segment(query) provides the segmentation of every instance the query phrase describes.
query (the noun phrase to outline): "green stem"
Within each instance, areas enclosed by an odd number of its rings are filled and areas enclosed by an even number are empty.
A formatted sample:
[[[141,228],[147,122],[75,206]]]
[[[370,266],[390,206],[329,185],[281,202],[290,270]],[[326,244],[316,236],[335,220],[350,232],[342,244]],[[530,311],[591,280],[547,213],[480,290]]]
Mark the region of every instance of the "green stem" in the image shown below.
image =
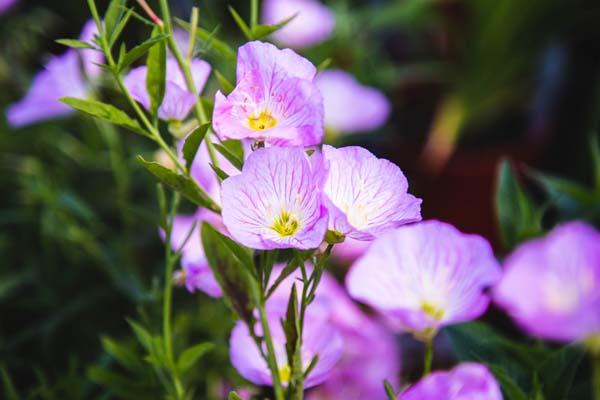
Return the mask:
[[[593,366],[593,376],[592,380],[593,388],[594,400],[600,400],[600,354],[592,354],[593,358],[592,360]]]
[[[165,243],[165,257],[166,261],[165,272],[165,281],[163,293],[163,340],[166,357],[172,377],[177,400],[183,398],[184,391],[175,362],[173,353],[172,332],[171,319],[172,321],[172,299],[173,277],[174,267],[178,256],[174,256],[171,247],[172,222],[179,204],[180,196],[176,191],[173,198],[173,202],[170,214],[170,222]]]
[[[267,348],[267,363],[271,372],[273,383],[273,387],[275,398],[275,400],[285,400],[284,394],[279,375],[279,370],[276,359],[274,346],[266,313],[264,300],[259,303],[258,307],[259,311],[264,340]]]
[[[427,376],[431,371],[433,358],[433,341],[430,339],[424,342],[425,347],[424,360],[424,368],[423,377]]]
[[[251,0],[251,20],[250,18],[251,25],[251,29],[254,30],[258,23],[258,19],[259,9],[258,0]]]

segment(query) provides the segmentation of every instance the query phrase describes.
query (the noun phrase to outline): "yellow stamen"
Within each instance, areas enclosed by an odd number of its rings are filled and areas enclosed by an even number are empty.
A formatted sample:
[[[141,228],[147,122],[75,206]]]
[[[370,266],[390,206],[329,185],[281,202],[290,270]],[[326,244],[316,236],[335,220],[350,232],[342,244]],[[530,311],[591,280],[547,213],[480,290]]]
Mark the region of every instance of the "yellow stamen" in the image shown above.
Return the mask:
[[[279,377],[281,384],[285,384],[289,383],[291,376],[291,371],[290,367],[286,364],[279,369]]]
[[[259,131],[267,129],[272,128],[277,125],[277,120],[273,117],[269,111],[263,110],[257,117],[254,113],[248,117],[248,125],[251,129]]]
[[[440,320],[443,318],[444,314],[444,310],[438,308],[434,305],[430,303],[424,302],[421,306],[421,310],[426,314],[432,318],[436,320]]]
[[[297,233],[300,228],[300,224],[297,218],[287,211],[282,211],[280,215],[276,218],[270,228],[276,232],[282,237],[287,237],[292,236]]]

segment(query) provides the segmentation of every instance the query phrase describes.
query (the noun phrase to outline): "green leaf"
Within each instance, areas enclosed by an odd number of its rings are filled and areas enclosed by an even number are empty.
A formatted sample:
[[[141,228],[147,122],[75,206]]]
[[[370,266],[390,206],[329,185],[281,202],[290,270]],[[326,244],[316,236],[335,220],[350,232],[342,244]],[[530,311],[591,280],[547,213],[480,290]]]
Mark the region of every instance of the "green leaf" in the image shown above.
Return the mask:
[[[254,268],[251,257],[241,256],[243,254],[249,255],[249,251],[220,233],[209,224],[203,223],[201,233],[203,248],[210,249],[206,255],[210,266],[221,288],[228,303],[239,316],[243,320],[251,326],[255,320],[253,313],[258,295],[258,286],[250,271]]]
[[[292,287],[288,301],[285,320],[283,321],[282,326],[285,334],[286,342],[285,347],[288,361],[288,365],[296,367],[294,357],[296,353],[296,349],[299,344],[300,335],[297,323],[299,319],[298,308],[298,297],[295,282]],[[302,369],[302,365],[300,363],[300,369]]]
[[[235,51],[226,43],[215,38],[214,33],[198,27],[196,33],[197,39],[200,43],[204,43],[206,48],[212,49],[222,58],[223,58],[227,61],[234,63],[237,57]],[[184,29],[190,32],[190,27],[189,23],[181,19],[175,18],[176,23]]]
[[[183,351],[179,357],[177,361],[177,367],[179,371],[183,373],[191,367],[206,353],[214,348],[214,345],[211,343],[202,343],[191,347]]]
[[[256,25],[251,31],[252,39],[257,40],[262,38],[279,30],[284,27],[297,16],[297,13],[276,24],[272,25]]]
[[[221,169],[220,168],[215,166],[214,164],[210,163],[209,165],[213,170],[218,177],[221,182],[226,179],[229,178],[229,175]]]
[[[2,378],[2,382],[4,389],[4,398],[7,400],[19,400],[19,396],[14,385],[10,376],[4,366],[0,367],[0,371]]]
[[[393,387],[390,382],[386,379],[384,381],[384,386],[386,394],[388,398],[388,400],[396,400],[397,398],[394,390]]]
[[[147,66],[146,87],[151,101],[150,112],[155,117],[164,97],[166,81],[166,60],[167,50],[165,41],[161,41],[149,49],[147,60]],[[152,38],[162,34],[162,33],[159,27],[155,27],[152,34]]]
[[[513,380],[501,367],[494,365],[487,364],[487,366],[494,375],[500,384],[501,385],[505,400],[528,400],[528,397],[525,393]]]
[[[597,134],[592,134],[590,146],[591,150],[592,159],[594,170],[594,180],[596,192],[600,197],[600,141]]]
[[[151,351],[153,345],[152,342],[152,335],[142,326],[138,323],[131,319],[127,319],[128,323],[132,329],[138,341],[147,351]]]
[[[127,347],[120,344],[107,337],[102,337],[101,341],[103,349],[122,365],[122,366],[131,371],[138,371],[143,369],[143,365],[140,360],[137,356],[132,350]]]
[[[212,210],[216,212],[220,212],[220,207],[202,190],[194,180],[186,176],[178,174],[171,170],[156,162],[151,162],[147,161],[140,156],[137,157],[138,162],[143,166],[161,182],[176,191],[180,193],[193,203]]]
[[[228,140],[221,143],[213,143],[214,148],[230,162],[236,168],[241,171],[243,167],[243,147],[240,141],[236,140]]]
[[[106,388],[110,391],[122,398],[131,399],[149,398],[150,393],[146,393],[145,397],[142,393],[148,391],[147,387],[142,383],[128,379],[118,374],[106,370],[102,368],[94,366],[87,369],[87,377],[92,381]]]
[[[207,132],[211,125],[210,122],[202,125],[193,131],[185,140],[182,151],[184,159],[186,163],[186,168],[189,170],[195,157],[199,147]]]
[[[162,42],[168,38],[169,34],[161,34],[151,38],[137,46],[133,47],[130,51],[127,52],[118,66],[119,73],[145,54],[146,52],[156,44]]]
[[[545,400],[562,400],[571,398],[569,393],[579,366],[584,358],[584,352],[579,346],[570,345],[562,348],[552,353],[546,360],[539,369],[539,378],[541,381]]]
[[[253,35],[250,29],[246,23],[243,19],[232,6],[228,6],[229,11],[234,19],[236,23],[242,32],[248,40],[253,40]]]
[[[274,282],[268,290],[266,296],[267,300],[274,292],[281,282],[294,272],[299,266],[299,259],[298,261],[295,256],[293,259],[288,262]]]
[[[133,14],[133,8],[129,8],[131,9],[127,9],[127,11],[124,16],[115,27],[113,31],[109,40],[109,44],[111,48],[112,47],[121,34]]]
[[[242,400],[242,398],[235,392],[230,392],[228,395],[228,400]]]
[[[503,242],[506,248],[511,248],[526,239],[542,233],[541,221],[543,213],[539,210],[536,210],[534,203],[525,192],[516,179],[510,164],[507,160],[503,160],[500,165],[497,179],[496,200],[496,210]]]
[[[93,49],[97,50],[95,46],[86,42],[80,40],[72,39],[59,39],[55,41],[60,44],[71,48],[80,49]]]
[[[233,91],[234,87],[232,83],[218,70],[214,68],[214,72],[217,79],[221,88],[222,92],[226,95]]]
[[[100,119],[105,120],[128,129],[137,133],[148,136],[145,130],[141,128],[138,122],[130,117],[124,112],[113,106],[108,104],[93,100],[87,100],[68,97],[64,97],[59,100],[79,111]]]
[[[329,57],[328,57],[320,63],[317,67],[317,71],[322,71],[328,68],[330,65],[332,61],[333,60]]]
[[[104,28],[107,38],[110,44],[112,36],[115,31],[115,29],[122,18],[125,7],[125,0],[113,0],[110,2],[104,17]]]

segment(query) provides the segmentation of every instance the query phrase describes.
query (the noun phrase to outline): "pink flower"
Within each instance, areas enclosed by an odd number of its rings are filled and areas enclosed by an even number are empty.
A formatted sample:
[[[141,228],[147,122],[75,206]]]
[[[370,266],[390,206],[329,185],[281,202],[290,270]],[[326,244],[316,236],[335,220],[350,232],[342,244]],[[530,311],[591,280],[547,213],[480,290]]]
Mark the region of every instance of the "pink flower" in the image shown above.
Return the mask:
[[[338,332],[327,323],[326,314],[319,313],[317,309],[306,313],[301,352],[304,371],[310,364],[314,356],[318,354],[318,362],[305,379],[305,387],[309,388],[319,384],[326,380],[330,372],[340,358],[343,347],[343,342]],[[246,326],[242,321],[238,321],[231,334],[230,343],[230,358],[233,365],[244,378],[258,385],[272,385],[272,376],[266,362],[262,357]],[[290,380],[290,367],[288,363],[285,346],[286,340],[280,321],[282,314],[270,312],[268,316],[279,372],[279,379],[286,387]],[[260,335],[260,326],[256,330]]]
[[[295,18],[289,22],[286,26],[276,32],[272,35],[274,39],[283,45],[295,48],[300,48],[312,46],[325,40],[331,35],[335,26],[335,17],[330,9],[317,0],[266,0],[263,4],[263,17],[262,19],[265,24],[277,24],[295,15]]]
[[[318,74],[315,81],[323,96],[325,113],[325,128],[341,133],[354,133],[375,130],[384,124],[387,120],[391,110],[390,102],[381,92],[375,89],[361,85],[351,74],[340,70],[326,70]]]
[[[188,91],[184,75],[182,73],[176,60],[171,57],[167,59],[166,68],[166,81],[165,94],[161,105],[158,111],[159,118],[165,120],[173,120],[180,121],[185,119],[196,102],[197,97],[204,87],[210,74],[211,68],[209,64],[202,60],[193,60],[191,63],[191,72],[198,93],[195,94]],[[134,99],[141,104],[147,109],[150,109],[150,98],[146,86],[147,66],[142,66],[133,69],[126,75],[124,82],[127,88],[131,93]]]
[[[11,8],[16,4],[17,0],[0,0],[0,14],[2,14],[9,10]]]
[[[493,376],[484,365],[476,363],[462,363],[450,371],[440,372],[434,372],[422,379],[418,382],[399,395],[398,400],[501,400],[503,399],[499,385]]]
[[[316,153],[309,157],[302,148],[284,148],[272,147],[257,150],[248,157],[240,175],[230,177],[223,181],[221,189],[222,215],[224,223],[234,239],[245,246],[256,249],[292,248],[303,249],[315,249],[321,244],[327,227],[327,212],[322,202],[322,188],[326,173],[321,156]]]
[[[489,243],[480,236],[464,234],[449,224],[431,220],[417,224],[404,226],[386,234],[374,241],[365,254],[352,267],[346,279],[346,285],[351,296],[372,306],[397,323],[400,329],[411,331],[419,337],[428,338],[433,336],[440,327],[477,318],[487,310],[490,299],[483,289],[496,283],[500,276],[500,270]]]
[[[528,333],[542,338],[567,342],[583,340],[600,333],[600,233],[591,226],[581,222],[569,222],[556,227],[544,237],[527,241],[519,246],[506,260],[504,266],[505,270],[503,278],[494,289],[493,293],[495,302],[509,313]]]
[[[237,85],[231,94],[226,97],[220,92],[216,93],[213,117],[213,126],[216,133],[223,139],[251,139],[277,145],[298,146],[308,146],[321,143],[323,135],[323,106],[321,94],[312,81],[316,73],[316,68],[310,62],[289,49],[280,50],[271,44],[254,41],[240,47],[238,51],[237,72]]]
[[[69,49],[62,55],[52,57],[41,72],[37,74],[24,98],[8,107],[6,113],[8,124],[14,128],[18,128],[42,121],[66,116],[72,113],[73,109],[58,100],[63,97],[69,97],[84,98],[88,96],[92,86],[86,78],[95,79],[99,73],[99,68],[93,63],[102,63],[104,59],[102,53],[95,50],[81,50]],[[83,28],[80,39],[90,41],[97,31],[94,21],[88,21]],[[83,71],[80,65],[80,60],[84,66]]]
[[[377,158],[368,151],[360,147],[346,147],[338,149],[324,144],[323,149],[323,155],[328,163],[329,173],[324,190],[328,203],[328,210],[330,214],[329,229],[358,240],[371,240],[389,230],[405,224],[421,220],[420,211],[421,200],[407,193],[408,183],[401,170],[394,164],[386,160]]]

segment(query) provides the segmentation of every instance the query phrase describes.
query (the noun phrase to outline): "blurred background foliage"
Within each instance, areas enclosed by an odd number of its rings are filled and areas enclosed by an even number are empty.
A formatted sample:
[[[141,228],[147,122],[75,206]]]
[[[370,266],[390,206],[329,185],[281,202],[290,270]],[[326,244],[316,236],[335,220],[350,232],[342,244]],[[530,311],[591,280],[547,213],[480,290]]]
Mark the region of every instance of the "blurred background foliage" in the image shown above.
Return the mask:
[[[380,88],[394,104],[391,119],[379,132],[335,138],[338,144],[361,144],[398,163],[409,177],[413,193],[424,199],[423,217],[447,220],[465,231],[478,232],[490,239],[501,255],[523,239],[540,234],[557,221],[581,217],[600,225],[600,150],[597,139],[600,126],[600,4],[592,0],[333,0],[325,2],[336,12],[336,31],[329,40],[304,52],[316,65],[331,57],[331,65],[351,72],[363,83]],[[138,137],[79,115],[12,131],[0,117],[0,364],[5,398],[59,399],[108,398],[116,394],[126,398],[151,398],[158,384],[135,365],[142,350],[132,336],[127,317],[159,332],[160,289],[165,252],[158,235],[158,208],[153,180],[134,161],[135,154],[153,155],[154,147]],[[83,2],[23,0],[1,17],[0,21],[0,110],[23,96],[32,77],[50,55],[65,51],[54,39],[76,36],[90,13]],[[175,297],[175,337],[180,348],[209,340],[217,345],[185,375],[195,385],[197,398],[222,398],[222,375],[234,383],[242,382],[229,365],[226,344],[232,320],[225,305],[206,296],[178,290]],[[200,25],[210,31],[218,25],[218,37],[236,47],[244,41],[222,1],[170,0],[174,15],[187,21],[192,5],[201,8]],[[144,24],[131,23],[124,36],[130,47],[144,39],[148,33]],[[124,104],[109,80],[98,89],[102,97]],[[204,55],[232,81],[233,65],[212,58],[209,51]],[[248,15],[248,1],[227,1],[243,15]],[[94,383],[111,382],[112,392],[106,392]],[[461,331],[448,333],[454,344],[461,340]],[[108,2],[98,1],[99,10]],[[498,324],[509,324],[498,316]]]

